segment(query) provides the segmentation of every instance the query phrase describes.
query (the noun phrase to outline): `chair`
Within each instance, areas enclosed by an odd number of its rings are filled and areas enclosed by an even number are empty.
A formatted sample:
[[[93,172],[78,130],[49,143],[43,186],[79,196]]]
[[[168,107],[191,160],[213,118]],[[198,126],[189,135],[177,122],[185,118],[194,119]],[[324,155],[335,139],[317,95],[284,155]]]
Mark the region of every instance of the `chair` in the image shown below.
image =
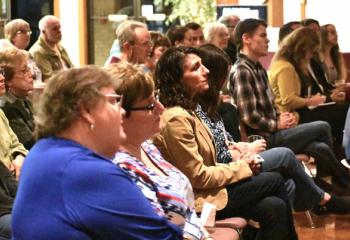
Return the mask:
[[[228,218],[223,220],[219,220],[215,222],[215,227],[206,227],[212,238],[216,240],[240,240],[242,236],[241,235],[243,228],[247,225],[247,221],[245,219],[238,217],[234,217],[232,218]]]

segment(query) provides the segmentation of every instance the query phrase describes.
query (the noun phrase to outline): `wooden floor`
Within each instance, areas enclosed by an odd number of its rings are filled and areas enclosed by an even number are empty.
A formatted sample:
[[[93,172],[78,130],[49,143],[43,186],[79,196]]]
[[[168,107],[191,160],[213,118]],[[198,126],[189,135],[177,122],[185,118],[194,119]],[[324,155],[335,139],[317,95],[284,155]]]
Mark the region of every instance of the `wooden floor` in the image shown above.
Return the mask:
[[[332,215],[318,216],[312,215],[316,228],[312,229],[309,223],[305,214],[306,213],[294,213],[295,221],[295,225],[299,236],[299,240],[350,240],[350,214],[344,215]]]

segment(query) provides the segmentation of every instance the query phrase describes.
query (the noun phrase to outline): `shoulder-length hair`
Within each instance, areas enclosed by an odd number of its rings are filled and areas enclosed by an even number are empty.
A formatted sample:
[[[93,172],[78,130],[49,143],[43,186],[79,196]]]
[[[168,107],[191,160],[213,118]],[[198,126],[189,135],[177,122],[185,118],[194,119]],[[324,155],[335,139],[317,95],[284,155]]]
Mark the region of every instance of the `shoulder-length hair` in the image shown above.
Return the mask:
[[[272,60],[284,59],[292,63],[296,67],[300,68],[305,62],[305,58],[308,51],[317,51],[320,43],[319,37],[315,31],[307,27],[302,27],[297,29],[291,33],[282,41],[280,45],[280,49],[278,50]]]
[[[208,81],[209,86],[208,90],[199,97],[199,102],[203,110],[207,113],[210,118],[214,118],[216,115],[218,107],[220,103],[220,91],[227,78],[231,61],[228,55],[221,49],[212,44],[205,44],[199,47],[201,51],[200,56],[202,60],[202,64],[209,70]]]
[[[342,69],[341,68],[341,55],[339,47],[339,44],[335,44],[337,45],[332,46],[330,51],[330,55],[332,62],[333,62],[338,73],[341,73]],[[329,45],[328,38],[328,32],[327,28],[330,26],[335,26],[332,24],[327,24],[320,27],[320,31],[321,47],[321,52],[324,52],[327,45]]]
[[[173,47],[167,50],[160,58],[156,66],[154,77],[156,88],[160,90],[160,102],[166,107],[180,106],[186,109],[190,110],[194,109],[197,104],[196,100],[191,99],[191,95],[188,89],[182,84],[182,80],[184,75],[184,63],[185,59],[188,54],[194,54],[200,57],[200,50],[190,47]]]

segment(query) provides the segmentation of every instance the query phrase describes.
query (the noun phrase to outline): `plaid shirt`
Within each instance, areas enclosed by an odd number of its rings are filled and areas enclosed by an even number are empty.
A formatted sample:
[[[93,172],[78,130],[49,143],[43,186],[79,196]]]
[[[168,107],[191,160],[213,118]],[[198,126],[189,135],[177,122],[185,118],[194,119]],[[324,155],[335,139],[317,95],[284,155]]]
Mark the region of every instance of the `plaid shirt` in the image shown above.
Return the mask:
[[[271,90],[268,84],[268,80],[266,71],[259,62],[256,63],[243,54],[239,54],[238,59],[231,71],[230,76],[230,92],[238,109],[241,121],[243,121],[248,128],[247,130],[248,134],[257,133],[264,135],[268,135],[273,132],[277,131],[278,111],[274,104],[274,98]]]

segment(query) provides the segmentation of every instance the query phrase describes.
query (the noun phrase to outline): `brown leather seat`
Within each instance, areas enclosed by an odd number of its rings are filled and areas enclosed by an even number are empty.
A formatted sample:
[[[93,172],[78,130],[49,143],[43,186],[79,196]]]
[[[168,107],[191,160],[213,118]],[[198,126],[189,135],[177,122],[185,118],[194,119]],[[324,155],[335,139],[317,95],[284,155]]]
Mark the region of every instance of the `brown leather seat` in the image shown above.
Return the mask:
[[[247,221],[245,219],[237,217],[232,217],[234,218],[228,218],[223,220],[219,220],[215,222],[215,227],[211,228],[207,228],[208,231],[214,240],[239,240],[240,238],[240,234],[243,228],[247,225]]]

